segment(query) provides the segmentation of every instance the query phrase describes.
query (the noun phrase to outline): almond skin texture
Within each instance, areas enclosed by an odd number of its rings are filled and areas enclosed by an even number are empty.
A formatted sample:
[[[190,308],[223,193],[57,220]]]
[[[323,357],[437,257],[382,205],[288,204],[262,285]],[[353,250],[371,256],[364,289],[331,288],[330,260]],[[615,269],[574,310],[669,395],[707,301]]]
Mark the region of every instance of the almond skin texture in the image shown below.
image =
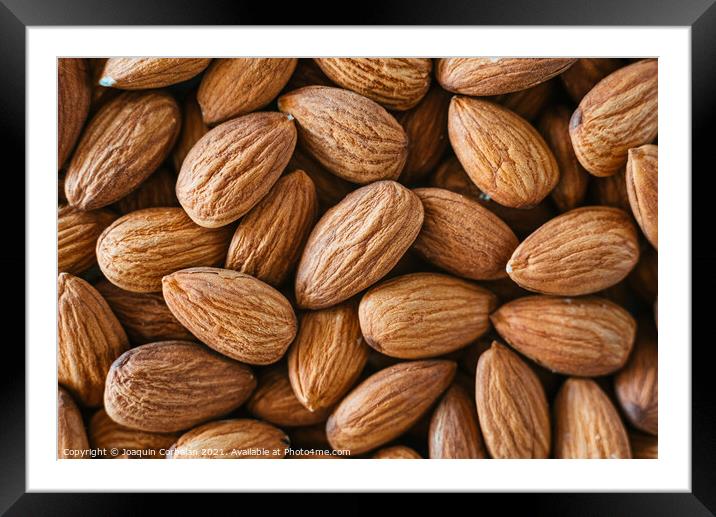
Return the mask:
[[[577,59],[551,58],[537,59],[523,58],[446,58],[438,60],[436,67],[436,78],[443,87],[450,92],[473,96],[486,96],[497,95],[526,89],[546,81],[568,69]]]
[[[559,169],[553,154],[542,137],[528,122],[508,109],[487,101],[466,97],[454,96],[449,107],[448,129],[450,141],[454,151],[471,180],[485,193],[502,205],[517,208],[531,208],[543,200],[559,181]]]
[[[626,181],[628,197],[633,214],[645,235],[654,248],[658,249],[658,147],[654,145],[645,145],[638,148],[629,149],[626,170]]]
[[[229,270],[216,268],[191,268],[178,271],[163,278],[162,283],[165,301],[175,317],[201,341],[222,354],[240,361],[256,365],[264,365],[279,361],[296,335],[297,326],[295,314],[288,300],[280,293],[268,285],[248,275]]]
[[[591,379],[568,378],[564,383],[555,400],[554,412],[555,416],[555,457],[566,459],[581,459],[598,458],[602,459],[631,458],[630,444],[625,428],[616,410],[603,390]]]
[[[60,273],[58,280],[58,382],[69,390],[80,403],[88,408],[101,405],[104,387],[104,380],[113,361],[128,348],[128,339],[119,322],[102,296],[86,281],[66,273]]]
[[[62,167],[67,160],[80,134],[89,112],[91,93],[89,69],[86,59],[62,58],[58,60],[58,169]]]
[[[565,89],[575,103],[579,103],[584,96],[600,81],[605,77],[615,71],[622,66],[623,62],[621,59],[609,58],[583,58],[577,60],[571,67],[563,72],[559,77]]]
[[[171,459],[244,459],[252,458],[267,459],[282,459],[285,455],[285,450],[290,444],[289,439],[283,431],[267,423],[250,419],[236,419],[211,422],[198,427],[182,435],[168,452],[167,457]],[[269,454],[264,454],[264,449]]]
[[[134,211],[147,208],[162,207],[178,207],[179,203],[175,193],[176,175],[165,168],[160,168],[148,178],[135,190],[117,202],[116,207],[123,214],[127,214]]]
[[[372,459],[423,459],[414,449],[404,446],[391,446],[393,447],[388,447],[378,450],[372,457]]]
[[[81,412],[69,393],[60,386],[58,389],[57,408],[58,422],[57,432],[58,446],[57,455],[58,459],[66,459],[81,458],[76,451],[84,451],[89,448],[89,444]]]
[[[209,131],[209,127],[203,121],[201,110],[196,99],[196,95],[187,95],[183,107],[183,111],[181,131],[172,153],[172,158],[174,167],[174,171],[178,174],[186,157],[193,146]]]
[[[443,396],[439,404],[435,409],[431,418],[429,432],[429,458],[434,459],[481,459],[487,457],[480,429],[474,401],[465,389],[455,383]]]
[[[629,216],[619,209],[592,206],[575,209],[549,221],[532,234],[517,247],[507,265],[507,271],[512,280],[524,288],[538,293],[568,296],[574,296],[594,293],[612,286],[623,280],[636,265],[639,259],[639,247],[637,230]]]
[[[233,236],[228,253],[225,267],[251,275],[273,286],[281,285],[298,262],[305,243],[317,217],[318,204],[315,186],[310,178],[305,172],[298,170],[282,177],[267,195],[242,219]]]
[[[163,459],[166,453],[161,451],[165,451],[171,447],[179,437],[179,433],[153,433],[131,429],[118,424],[109,417],[104,409],[100,409],[91,419],[89,425],[89,437],[93,448],[106,449],[110,452],[113,448],[118,450],[118,455],[108,457],[147,459]]]
[[[421,58],[316,58],[315,60],[321,69],[330,79],[341,87],[346,88],[364,96],[380,104],[387,109],[401,111],[407,110],[417,105],[426,94],[430,85],[430,79],[432,68],[432,60]]]
[[[351,193],[322,217],[311,232],[298,267],[295,286],[297,303],[301,308],[318,309],[329,307],[344,301],[375,283],[394,267],[415,239],[423,222],[423,209],[419,198],[409,190],[394,181],[381,181],[361,188]]]
[[[279,178],[292,155],[296,142],[296,129],[291,118],[276,112],[261,112],[247,115],[228,121],[212,129],[197,142],[188,154],[182,165],[176,184],[176,194],[182,206],[190,217],[199,225],[211,228],[224,226],[243,216],[264,197]]]
[[[157,169],[170,152],[180,129],[180,113],[178,105],[171,95],[160,91],[125,92],[103,106],[91,120],[84,131],[68,168],[65,183],[66,196],[71,205],[84,210],[99,208],[117,201],[133,190]]]
[[[329,418],[326,429],[329,442],[334,449],[349,449],[353,455],[369,451],[389,442],[402,434],[415,424],[449,385],[452,381],[456,370],[456,365],[453,361],[437,360],[402,362],[382,370],[368,378],[345,397]]]
[[[279,97],[278,104],[280,110],[293,116],[297,122],[301,146],[328,169],[338,176],[353,183],[364,184],[380,180],[398,179],[408,156],[408,138],[403,128],[394,117],[378,104],[356,93],[338,88],[318,86],[308,86]]]
[[[424,210],[424,222],[413,247],[425,260],[454,274],[474,280],[492,280],[505,277],[505,266],[518,244],[517,238],[508,225],[492,212],[473,199],[444,189],[430,188],[423,188],[412,191],[421,199]]]
[[[548,296],[530,296],[515,300],[499,308],[491,317],[495,329],[509,344],[547,369],[564,374],[582,376],[597,376],[609,374],[623,367],[634,344],[636,323],[629,313],[614,303],[598,297],[564,298]]]
[[[166,341],[143,345],[129,350],[115,361],[107,376],[104,403],[108,416],[118,424],[137,430],[165,433],[181,431],[221,416],[239,407],[249,396],[256,386],[256,378],[249,367],[220,355],[196,343],[180,341]]]
[[[117,216],[110,211],[102,209],[91,211],[84,211],[78,210],[65,204],[61,204],[58,209],[58,271],[63,272],[68,272],[76,275],[90,269],[97,261],[95,252],[96,242],[103,230],[115,220]]]
[[[276,97],[288,81],[296,67],[297,59],[289,58],[233,58],[229,59],[216,59],[204,75],[197,96],[206,124],[213,125],[241,115],[247,114],[266,106]]]
[[[328,309],[307,312],[302,315],[298,334],[288,353],[288,370],[292,388],[298,399],[306,408],[312,411],[329,408],[335,405],[356,382],[367,361],[369,350],[361,334],[357,306],[355,302],[347,302]]]
[[[613,174],[626,164],[628,149],[652,142],[657,135],[658,125],[658,65],[656,60],[644,60],[619,69],[602,80],[584,96],[570,121],[570,133],[575,153],[585,169],[595,176],[608,176]]]
[[[98,240],[96,253],[99,265],[107,279],[122,289],[135,292],[157,292],[162,290],[161,277],[182,269],[197,266],[213,266],[221,264],[224,260],[231,236],[231,228],[207,229],[193,223],[181,208],[151,208],[130,213],[117,220],[105,230]]]
[[[128,90],[134,90],[160,88],[188,80],[202,72],[209,64],[212,59],[206,58],[109,58],[106,62],[99,82],[102,86]]]
[[[547,402],[543,388],[538,378],[528,365],[516,354],[497,342],[493,342],[492,347],[480,355],[476,373],[476,402],[480,425],[487,448],[491,457],[500,459],[513,458],[548,458],[550,443],[550,420]]]
[[[467,281],[438,273],[414,273],[395,278],[379,284],[368,291],[361,300],[359,310],[360,325],[365,340],[371,347],[388,356],[405,359],[416,359],[440,356],[466,346],[490,329],[489,314],[496,308],[497,298],[485,289]]]

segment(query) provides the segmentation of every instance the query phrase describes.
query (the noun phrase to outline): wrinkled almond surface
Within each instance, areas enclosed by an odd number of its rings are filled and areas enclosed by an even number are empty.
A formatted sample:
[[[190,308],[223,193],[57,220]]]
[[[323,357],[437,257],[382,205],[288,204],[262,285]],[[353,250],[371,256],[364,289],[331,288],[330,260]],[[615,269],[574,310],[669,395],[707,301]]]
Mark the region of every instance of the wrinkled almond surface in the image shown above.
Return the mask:
[[[89,68],[86,59],[68,58],[59,58],[58,63],[58,152],[58,170],[65,164],[79,136],[88,114],[90,106],[91,94]]]
[[[107,210],[101,209],[90,211],[82,211],[65,204],[61,204],[58,209],[58,271],[76,274],[82,273],[96,264],[97,261],[95,251],[97,240],[100,235],[118,216]]]
[[[202,72],[209,64],[212,59],[204,58],[110,58],[106,61],[100,81],[101,86],[130,90],[160,88],[188,80]]]
[[[78,407],[67,390],[58,387],[57,408],[58,421],[57,428],[57,459],[78,458],[77,451],[83,451],[89,448],[88,438],[85,429],[81,413]]]
[[[163,459],[171,446],[179,437],[179,433],[155,433],[137,430],[125,427],[113,421],[107,414],[105,410],[101,409],[94,414],[89,423],[89,439],[93,448],[112,450],[117,448],[118,458],[156,459]]]
[[[626,181],[628,197],[633,214],[646,237],[653,246],[658,249],[658,147],[654,145],[645,145],[640,147],[629,150],[626,168]]]
[[[428,444],[429,448],[429,458],[434,459],[479,459],[487,457],[480,429],[474,400],[462,386],[455,384],[446,391],[446,392],[433,412],[430,423]]]

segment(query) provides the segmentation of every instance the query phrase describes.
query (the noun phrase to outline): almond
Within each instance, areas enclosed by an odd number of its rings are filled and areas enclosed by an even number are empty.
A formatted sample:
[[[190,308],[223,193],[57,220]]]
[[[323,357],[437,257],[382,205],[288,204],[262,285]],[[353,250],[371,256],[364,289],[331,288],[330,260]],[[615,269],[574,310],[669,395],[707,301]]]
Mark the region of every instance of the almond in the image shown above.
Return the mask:
[[[159,207],[178,207],[179,205],[175,192],[176,176],[166,168],[160,168],[145,180],[137,189],[118,201],[116,206],[123,215],[140,209]]]
[[[309,86],[285,94],[279,98],[278,105],[280,110],[296,118],[302,147],[332,172],[342,178],[355,183],[364,184],[387,179],[398,179],[408,156],[408,139],[404,130],[394,117],[378,104],[356,93],[338,88],[318,86]]]
[[[58,62],[58,110],[57,114],[58,120],[58,170],[64,165],[76,143],[88,115],[91,98],[89,68],[86,59],[60,58]]]
[[[207,229],[194,224],[181,208],[151,208],[130,213],[118,219],[104,231],[98,240],[96,252],[99,265],[108,280],[125,290],[136,292],[156,292],[162,289],[161,281],[162,277],[181,269],[197,266],[217,266],[224,260],[231,236],[231,228]]]
[[[299,401],[307,408],[312,411],[330,408],[336,404],[356,382],[367,361],[369,349],[362,338],[358,316],[357,303],[347,302],[328,309],[307,312],[302,315],[298,334],[288,353],[288,370],[292,388]]]
[[[654,145],[645,145],[640,147],[629,150],[626,169],[626,182],[628,197],[633,214],[646,237],[653,246],[658,249],[658,147]]]
[[[99,84],[103,86],[129,90],[134,90],[160,88],[188,80],[202,72],[209,64],[212,59],[204,58],[109,58],[105,64]]]
[[[159,91],[125,92],[103,106],[91,120],[84,131],[67,170],[65,189],[68,201],[71,205],[84,210],[99,208],[117,201],[133,190],[158,168],[170,152],[180,129],[180,113],[177,103],[169,94]]]
[[[380,104],[388,109],[401,111],[410,109],[419,103],[428,91],[432,69],[432,59],[418,58],[315,58],[316,62],[324,73],[334,82],[340,86],[356,92]]]
[[[514,208],[529,208],[536,205],[545,198],[558,182],[559,170],[554,156],[542,137],[528,122],[508,109],[487,101],[465,97],[457,96],[452,99],[449,112],[448,129],[451,144],[460,162],[471,179],[480,189],[498,203]]]
[[[658,459],[658,437],[638,432],[629,432],[629,436],[632,453],[632,457],[635,459]]]
[[[626,163],[628,150],[653,141],[657,134],[658,126],[658,65],[656,60],[644,60],[619,69],[597,83],[581,101],[570,122],[570,133],[575,153],[585,169],[595,176],[608,176],[614,174]]]
[[[434,459],[479,459],[487,457],[480,429],[474,401],[465,389],[455,383],[443,396],[431,417],[429,433],[429,458]]]
[[[477,201],[445,189],[425,188],[413,190],[420,199],[424,209],[424,222],[413,247],[424,259],[454,274],[476,280],[489,280],[505,277],[505,266],[518,244],[517,238],[507,224]]]
[[[584,96],[600,81],[605,77],[615,71],[623,65],[623,60],[614,58],[584,58],[576,60],[573,65],[562,73],[559,77],[565,89],[575,103],[579,103]]]
[[[165,457],[165,452],[179,437],[179,433],[153,433],[127,428],[113,421],[107,414],[105,410],[101,409],[92,416],[89,425],[89,437],[93,448],[110,450],[117,449],[118,455],[109,457],[122,457],[142,459],[161,459]]]
[[[224,123],[211,130],[196,143],[184,160],[176,185],[176,194],[182,206],[190,217],[199,225],[211,228],[227,225],[243,216],[265,196],[280,176],[292,155],[296,141],[296,129],[291,118],[276,112],[260,112],[243,116]]]
[[[474,96],[486,96],[497,95],[526,89],[548,80],[572,66],[577,59],[557,58],[545,58],[541,59],[527,58],[445,58],[438,60],[436,67],[436,77],[439,82],[446,90],[456,93]]]
[[[76,274],[82,273],[95,265],[97,260],[95,252],[96,242],[103,230],[115,220],[117,216],[110,211],[102,209],[90,211],[84,211],[78,210],[65,204],[60,204],[58,211],[58,271]]]
[[[531,121],[535,119],[549,102],[554,93],[555,87],[554,80],[550,80],[526,89],[510,93],[499,95],[491,98],[492,101],[497,103],[514,112],[526,120]]]
[[[230,59],[216,59],[204,75],[197,94],[197,99],[202,111],[204,122],[210,126],[241,115],[245,115],[268,105],[279,93],[286,84],[296,68],[297,60],[293,58],[232,58]]]
[[[66,273],[60,273],[57,281],[58,297],[58,382],[70,391],[81,404],[88,407],[101,405],[104,387],[104,381],[112,362],[128,348],[128,339],[119,322],[102,296],[86,281]]]
[[[639,258],[639,247],[637,231],[629,216],[621,210],[608,207],[593,206],[574,209],[551,220],[534,232],[517,247],[507,265],[507,272],[516,283],[529,290],[546,294],[573,296],[593,293],[612,286],[623,280],[636,265]]]
[[[636,323],[629,313],[614,303],[598,297],[564,298],[548,296],[530,296],[515,300],[499,308],[491,317],[495,329],[509,344],[544,367],[563,374],[582,376],[597,376],[612,373],[624,366],[634,344]]]
[[[184,430],[206,421],[219,417],[239,407],[245,401],[256,386],[255,376],[249,367],[218,354],[196,343],[180,341],[167,341],[142,345],[126,352],[114,362],[107,376],[104,402],[107,415],[118,424],[137,430],[166,433]]]
[[[196,99],[196,94],[191,94],[186,97],[183,106],[183,113],[181,130],[176,144],[172,153],[172,159],[174,167],[174,171],[178,174],[186,157],[193,146],[209,131],[209,127],[204,123],[200,107]]]
[[[58,387],[57,406],[58,423],[57,426],[57,459],[67,459],[80,458],[81,451],[86,451],[89,447],[87,435],[81,413],[79,409],[69,393],[61,387]]]
[[[346,300],[374,283],[387,274],[396,264],[415,239],[423,222],[423,209],[419,199],[414,193],[397,183],[390,181],[380,181],[361,188],[351,193],[322,217],[311,232],[298,267],[295,286],[297,302],[301,308],[317,309],[329,307]]]
[[[171,459],[245,459],[249,458],[278,459],[285,457],[285,451],[290,442],[287,436],[279,429],[267,423],[250,419],[235,419],[211,422],[195,428],[181,436],[168,452],[167,457]]]
[[[464,347],[489,330],[489,315],[496,307],[496,297],[488,291],[468,281],[436,273],[414,273],[385,281],[370,289],[360,301],[359,314],[361,329],[367,343],[380,352],[389,356],[406,359],[415,359],[439,356]]]
[[[555,401],[555,457],[568,459],[585,458],[631,458],[630,444],[623,424],[616,410],[606,395],[592,379],[569,378],[564,383]]]
[[[345,397],[331,415],[326,425],[328,439],[333,449],[348,449],[353,455],[369,451],[389,442],[404,433],[423,416],[452,381],[455,373],[456,365],[453,361],[437,360],[426,360],[400,363],[382,370],[368,378]]]
[[[423,459],[414,449],[404,446],[393,446],[381,449],[374,453],[371,459]]]
[[[272,287],[246,274],[218,268],[191,268],[178,271],[163,278],[162,285],[165,301],[175,317],[201,341],[222,354],[240,361],[256,365],[264,365],[279,361],[296,335],[296,316],[288,300]]]
[[[300,169],[281,178],[267,195],[242,219],[233,236],[228,252],[225,267],[251,275],[273,286],[281,285],[299,260],[304,245],[317,217],[317,198],[315,186],[309,176]]]

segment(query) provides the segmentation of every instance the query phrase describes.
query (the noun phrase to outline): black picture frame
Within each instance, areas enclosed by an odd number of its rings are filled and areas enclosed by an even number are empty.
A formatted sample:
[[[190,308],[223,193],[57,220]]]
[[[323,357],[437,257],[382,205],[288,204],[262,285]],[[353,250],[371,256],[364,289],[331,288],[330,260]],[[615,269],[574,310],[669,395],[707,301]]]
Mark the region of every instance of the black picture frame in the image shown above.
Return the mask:
[[[335,15],[338,10],[300,3],[294,11],[283,3],[280,8],[267,2],[192,1],[87,0],[0,0],[0,52],[2,100],[0,110],[2,141],[5,146],[5,198],[19,205],[24,196],[6,194],[25,191],[23,174],[24,164],[25,105],[25,31],[28,26],[61,25],[250,25],[294,23],[316,24],[457,25],[584,25],[690,26],[692,42],[692,169],[699,172],[692,176],[692,272],[699,272],[698,282],[692,284],[692,492],[687,494],[537,494],[501,496],[501,510],[527,509],[529,514],[576,515],[713,515],[716,511],[716,416],[711,355],[713,335],[705,330],[713,304],[708,298],[716,284],[716,243],[711,231],[713,190],[703,181],[714,168],[710,128],[716,94],[716,8],[713,0],[628,1],[624,0],[555,0],[499,2],[463,1],[445,5],[441,2],[414,1],[407,5],[384,2],[372,9],[365,4],[349,16]],[[24,332],[4,333],[0,402],[0,511],[12,515],[128,515],[145,509],[147,495],[109,494],[25,494],[25,353],[19,342]],[[4,271],[14,272],[11,279],[20,282],[19,269],[28,275],[23,254],[6,250],[0,257]],[[13,318],[11,312],[25,309],[15,294],[5,310],[6,328],[19,328],[20,314]],[[24,251],[25,230],[16,215],[10,228],[2,229]],[[6,206],[7,213],[24,214],[23,207]],[[372,506],[359,500],[354,509],[368,509]],[[664,346],[688,346],[684,343],[668,343]],[[171,499],[185,505],[183,497]],[[326,13],[333,13],[334,19],[326,20]],[[686,177],[687,171],[673,171]]]

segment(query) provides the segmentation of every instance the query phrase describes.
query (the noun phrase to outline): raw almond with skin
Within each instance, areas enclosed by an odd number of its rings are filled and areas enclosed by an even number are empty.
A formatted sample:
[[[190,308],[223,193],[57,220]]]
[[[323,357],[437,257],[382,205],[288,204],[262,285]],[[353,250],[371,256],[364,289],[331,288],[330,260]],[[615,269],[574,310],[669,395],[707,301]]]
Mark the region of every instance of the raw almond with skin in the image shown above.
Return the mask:
[[[401,435],[416,423],[450,384],[455,374],[456,365],[453,361],[437,360],[403,362],[382,370],[368,378],[345,397],[331,415],[326,425],[328,439],[333,449],[349,449],[353,455],[369,451],[387,443]]]
[[[491,317],[495,329],[509,344],[547,369],[563,374],[582,376],[597,376],[610,374],[623,367],[633,347],[636,329],[634,318],[625,310],[608,300],[596,297],[564,298],[548,296],[530,296],[515,300],[500,307]]]
[[[119,322],[102,296],[89,284],[84,280],[66,273],[60,273],[57,284],[58,294],[58,380],[83,406],[92,407],[101,405],[104,387],[104,381],[112,362],[128,348],[128,339]]]
[[[288,373],[296,397],[306,408],[312,411],[330,408],[335,405],[356,382],[367,361],[369,350],[362,337],[358,315],[357,304],[353,302],[346,302],[334,307],[317,311],[305,312],[301,317],[298,334],[288,353]]]
[[[456,275],[475,280],[490,280],[506,277],[505,266],[518,244],[517,238],[508,225],[492,212],[473,199],[444,189],[430,188],[421,188],[413,191],[421,200],[424,210],[424,219],[422,228],[413,245],[418,254],[431,263]]]
[[[79,451],[86,451],[89,447],[87,435],[81,413],[77,405],[67,391],[61,387],[58,387],[57,408],[58,421],[57,434],[57,455],[58,459],[64,459],[83,458],[79,455]]]
[[[232,118],[250,113],[266,106],[275,98],[286,84],[296,68],[297,60],[293,58],[229,58],[215,60],[204,75],[197,94],[197,99],[202,111],[204,122],[209,125],[214,125]]]
[[[474,401],[465,389],[455,383],[443,396],[440,402],[434,411],[430,421],[429,438],[429,458],[434,459],[481,459],[487,457],[480,429]]]
[[[89,438],[93,448],[110,450],[117,449],[119,458],[156,459],[164,459],[165,451],[174,444],[180,435],[176,433],[156,433],[141,431],[125,427],[113,421],[107,414],[105,410],[101,409],[94,414],[89,423]],[[116,456],[108,456],[112,458]]]
[[[288,300],[275,289],[251,276],[234,271],[216,268],[192,268],[178,271],[162,279],[163,294],[167,305],[177,319],[199,339],[210,347],[224,355],[249,364],[264,365],[279,361],[296,335],[296,316]]]
[[[575,103],[579,103],[584,96],[600,81],[605,77],[615,71],[623,65],[622,59],[608,58],[583,58],[577,60],[571,67],[563,72],[559,77],[565,89]]]
[[[639,259],[639,247],[637,230],[629,216],[621,210],[608,207],[593,206],[574,209],[551,220],[534,232],[517,247],[507,265],[507,272],[513,281],[528,290],[545,294],[574,296],[594,293],[612,286],[623,280],[636,265]]]
[[[658,65],[656,60],[644,60],[619,69],[603,79],[583,97],[570,122],[570,133],[575,153],[585,169],[595,176],[608,176],[614,174],[626,163],[628,150],[654,141],[658,130]]]
[[[280,459],[285,456],[285,449],[289,447],[290,441],[283,431],[265,422],[251,419],[234,419],[207,423],[192,430],[182,435],[166,454],[169,459]]]
[[[58,170],[65,164],[81,132],[89,111],[91,96],[89,68],[86,59],[66,58],[59,58],[58,64]]]
[[[99,84],[103,86],[129,90],[135,90],[161,88],[188,80],[202,72],[212,60],[208,58],[109,58],[105,64]]]
[[[96,264],[96,258],[95,249],[97,240],[104,229],[114,221],[117,216],[108,210],[101,209],[90,211],[82,211],[65,204],[61,204],[58,209],[58,271],[77,274],[84,272]]]
[[[473,96],[486,96],[497,95],[526,89],[546,81],[568,69],[577,60],[566,58],[445,58],[438,60],[436,67],[436,78],[446,90],[456,93]]]
[[[183,105],[183,111],[181,131],[172,153],[172,158],[174,167],[174,171],[178,174],[186,157],[193,146],[209,131],[209,127],[203,121],[201,110],[194,94],[188,95]]]
[[[436,357],[463,348],[489,330],[489,315],[496,307],[496,297],[485,289],[465,280],[437,273],[414,273],[395,278],[379,284],[368,291],[360,301],[359,314],[362,333],[368,344],[380,352],[389,356],[405,359]]]
[[[610,459],[619,458],[632,458],[628,436],[619,415],[607,396],[592,379],[570,378],[565,381],[556,398],[554,407],[555,421],[555,457],[567,459],[592,458]]]
[[[211,228],[224,226],[240,218],[255,206],[269,191],[287,165],[296,144],[296,129],[291,118],[277,112],[257,112],[228,121],[216,127],[204,135],[194,146],[184,160],[176,185],[177,198],[189,216],[199,225]]]
[[[429,87],[432,69],[432,60],[421,58],[316,58],[315,60],[323,72],[334,82],[340,86],[360,94],[380,104],[387,109],[401,111],[407,110],[417,105],[427,92]]]
[[[654,248],[658,249],[658,147],[654,145],[645,145],[640,147],[629,150],[626,169],[626,181],[628,197],[634,216],[645,235]]]
[[[249,396],[256,386],[256,378],[249,367],[218,354],[199,344],[183,341],[166,341],[148,344],[129,350],[115,361],[107,376],[104,404],[108,416],[118,424],[137,430],[164,433],[181,431],[221,416],[239,407]]]
[[[104,231],[98,240],[96,252],[99,265],[107,279],[122,289],[135,292],[157,292],[162,290],[162,277],[178,270],[196,266],[213,266],[221,264],[224,260],[231,236],[231,228],[207,229],[193,223],[181,208],[151,208],[133,212],[118,219]]]
[[[392,115],[375,102],[351,91],[331,87],[309,86],[285,94],[278,99],[279,110],[294,116],[297,122],[301,146],[328,169],[338,176],[353,183],[364,184],[380,180],[393,180],[399,177],[408,156],[408,138],[403,128]]]
[[[178,135],[181,117],[178,105],[170,94],[160,91],[126,92],[105,104],[94,116],[85,129],[69,165],[65,182],[66,197],[71,205],[84,210],[99,208],[117,201],[133,190],[156,170],[168,155]]]
[[[179,205],[175,192],[176,176],[166,168],[160,168],[147,179],[135,190],[117,202],[117,207],[122,214],[127,214],[134,211],[147,208],[162,207],[174,207]]]
[[[318,309],[329,307],[344,301],[368,287],[387,274],[397,263],[415,239],[423,222],[423,209],[419,198],[409,190],[394,181],[381,181],[361,188],[351,193],[332,209],[328,210],[315,226],[309,237],[297,270],[295,287],[297,303],[301,308]]]
[[[517,208],[530,208],[542,201],[557,184],[559,177],[558,165],[551,151],[542,137],[528,122],[513,112],[492,102],[467,97],[457,96],[452,99],[449,110],[448,129],[451,144],[460,162],[471,179],[481,190],[502,205]]]
[[[422,457],[412,448],[405,446],[391,446],[393,447],[388,447],[378,450],[372,457],[372,459],[422,459]]]
[[[479,422],[487,449],[491,457],[500,459],[513,458],[548,458],[550,446],[550,420],[547,402],[543,388],[535,373],[516,354],[497,342],[493,342],[492,347],[479,357],[476,375],[476,391],[475,395]]]
[[[251,275],[273,286],[281,285],[297,263],[307,238],[316,220],[318,206],[315,186],[309,176],[300,169],[281,178],[267,195],[242,219],[233,236],[228,252],[225,267]]]

